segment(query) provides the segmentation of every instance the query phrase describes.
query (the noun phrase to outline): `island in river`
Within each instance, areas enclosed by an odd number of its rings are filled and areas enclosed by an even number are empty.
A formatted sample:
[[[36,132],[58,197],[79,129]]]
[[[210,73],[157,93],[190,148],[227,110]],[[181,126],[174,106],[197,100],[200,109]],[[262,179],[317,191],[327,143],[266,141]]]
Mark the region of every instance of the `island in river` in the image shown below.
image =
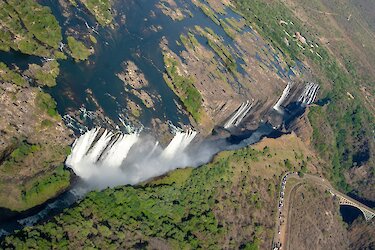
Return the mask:
[[[320,163],[315,165],[318,170],[308,169],[324,174],[343,192],[354,192],[373,201],[374,171],[370,169],[374,160],[372,135],[373,127],[373,104],[368,94],[371,90],[351,62],[344,61],[313,32],[314,27],[303,25],[305,19],[282,3],[267,4],[257,0],[251,1],[127,1],[126,6],[120,1],[73,1],[61,0],[57,2],[28,0],[22,2],[13,0],[1,3],[1,57],[1,137],[0,196],[1,206],[12,210],[21,211],[42,203],[67,189],[73,174],[63,166],[74,137],[94,126],[103,126],[113,129],[125,129],[121,121],[134,127],[146,126],[163,141],[167,141],[169,123],[179,126],[189,124],[204,137],[211,134],[244,136],[264,122],[288,132],[294,130],[314,152]],[[217,208],[210,205],[204,213],[214,225],[209,223],[196,232],[184,232],[190,246],[202,246],[203,242],[211,233],[220,236],[220,227],[231,219],[214,212]],[[319,98],[329,100],[327,105],[308,105],[307,112],[297,121],[281,122],[292,113],[307,85],[312,82],[320,83]],[[266,228],[272,227],[265,222],[253,226],[248,235],[231,235],[234,240],[226,239],[226,246],[268,245]],[[292,83],[281,108],[286,111],[282,115],[272,108],[287,88]],[[163,240],[172,231],[153,238],[151,246],[164,243],[173,247],[179,239],[167,244]],[[101,236],[105,236],[109,225],[102,221],[95,226]],[[242,107],[245,111],[229,122]],[[210,226],[219,228],[215,234],[209,230]],[[182,202],[185,191],[178,190],[183,194],[176,202]],[[198,217],[186,215],[190,222]],[[134,232],[125,234],[131,238]],[[225,244],[220,241],[211,244]]]

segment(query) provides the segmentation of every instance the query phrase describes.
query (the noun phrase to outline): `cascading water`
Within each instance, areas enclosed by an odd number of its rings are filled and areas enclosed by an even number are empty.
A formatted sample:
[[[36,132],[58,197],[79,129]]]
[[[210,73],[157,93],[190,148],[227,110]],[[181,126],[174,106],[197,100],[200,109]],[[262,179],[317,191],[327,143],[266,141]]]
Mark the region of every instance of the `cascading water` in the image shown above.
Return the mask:
[[[196,136],[197,132],[189,129],[185,132],[178,131],[168,146],[164,149],[161,148],[158,142],[150,143],[150,137],[142,138],[139,133],[123,134],[119,132],[114,134],[106,130],[100,134],[101,128],[96,128],[85,133],[74,142],[71,153],[66,161],[66,165],[74,170],[74,172],[89,184],[97,188],[113,187],[117,185],[134,184],[165,173],[175,168],[188,166],[192,163],[186,149]]]
[[[307,83],[303,92],[299,98],[298,101],[299,102],[303,105],[309,105],[314,102],[318,92],[319,88],[320,88],[318,84],[312,83]]]
[[[162,157],[169,159],[173,158],[176,154],[183,152],[186,148],[196,136],[197,132],[192,130],[188,130],[187,132],[177,132],[173,139],[172,140],[162,153]]]
[[[275,105],[273,106],[273,110],[274,109],[279,112],[281,113],[283,112],[281,108],[281,106],[288,96],[290,92],[292,85],[289,81],[288,83],[282,94],[282,95]]]
[[[241,105],[239,108],[224,125],[224,128],[228,129],[234,126],[238,126],[253,106],[253,103],[249,103],[251,102],[249,101],[246,102],[241,104]]]

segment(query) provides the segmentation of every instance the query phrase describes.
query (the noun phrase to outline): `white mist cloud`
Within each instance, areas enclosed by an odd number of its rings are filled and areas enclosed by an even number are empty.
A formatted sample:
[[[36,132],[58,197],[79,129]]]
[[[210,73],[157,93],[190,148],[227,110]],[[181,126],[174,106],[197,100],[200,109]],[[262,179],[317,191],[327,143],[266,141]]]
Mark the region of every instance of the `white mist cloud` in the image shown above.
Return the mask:
[[[71,154],[66,161],[66,165],[69,167],[91,187],[100,189],[128,184],[136,184],[151,178],[162,175],[174,169],[189,166],[196,167],[209,161],[213,155],[226,147],[226,143],[222,140],[213,142],[208,141],[192,143],[197,133],[191,130],[184,132],[177,132],[175,136],[164,150],[155,139],[149,135],[113,133],[106,130],[96,129],[92,129],[77,139],[73,145]]]

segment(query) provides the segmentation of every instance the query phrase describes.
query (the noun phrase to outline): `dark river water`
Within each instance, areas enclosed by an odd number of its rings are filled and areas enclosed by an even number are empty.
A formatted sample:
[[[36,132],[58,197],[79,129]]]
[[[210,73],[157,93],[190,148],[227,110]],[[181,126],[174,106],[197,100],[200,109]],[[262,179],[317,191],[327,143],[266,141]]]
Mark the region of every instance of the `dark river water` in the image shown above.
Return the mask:
[[[188,7],[193,17],[187,16],[183,21],[173,21],[154,6],[159,1],[153,0],[123,0],[117,1],[114,7],[117,11],[116,23],[120,23],[122,14],[126,17],[125,24],[119,26],[114,29],[97,27],[98,34],[92,33],[96,38],[98,42],[95,46],[95,54],[89,57],[89,61],[77,63],[70,59],[60,61],[60,74],[57,80],[57,86],[46,90],[56,99],[58,111],[63,115],[71,111],[76,111],[83,107],[94,112],[96,108],[90,101],[88,90],[97,101],[106,116],[119,125],[119,116],[127,118],[126,100],[131,99],[142,107],[145,107],[135,96],[124,90],[124,84],[115,74],[122,71],[122,62],[130,60],[134,62],[145,75],[150,85],[145,89],[150,92],[159,95],[161,100],[156,103],[155,110],[144,108],[139,120],[142,125],[149,126],[152,118],[158,118],[163,122],[170,121],[174,124],[189,124],[188,117],[179,111],[177,106],[180,102],[176,96],[168,87],[163,79],[164,66],[162,53],[159,45],[162,38],[166,37],[169,42],[169,48],[178,54],[184,49],[176,43],[182,33],[186,33],[196,25],[210,28],[223,38],[224,43],[234,48],[233,40],[217,25],[190,1],[176,1],[181,6]],[[24,213],[14,214],[6,210],[0,211],[0,236],[4,233],[4,229],[9,232],[48,218],[62,211],[62,209],[70,206],[81,197],[80,186],[78,185],[54,199]],[[42,0],[38,2],[50,7],[62,27],[63,34],[70,28],[80,31],[87,29],[85,22],[92,27],[96,27],[94,18],[84,11],[82,6],[73,10],[74,16],[68,19],[62,16],[62,9],[56,0]],[[42,64],[42,58],[24,55],[17,52],[0,52],[0,59],[8,65],[15,64],[21,69],[27,69],[29,63]],[[249,138],[253,133],[257,141],[265,135],[276,135],[270,125],[264,125],[260,130],[232,139],[237,142]],[[290,69],[283,69],[278,63],[278,58],[274,54],[274,61],[267,66],[277,70],[280,77],[288,77],[294,74]],[[240,19],[241,17],[228,8],[226,16]],[[150,27],[159,27],[163,28],[157,32],[152,31]],[[264,50],[271,52],[270,47],[265,44]],[[207,43],[200,37],[196,37],[203,44]],[[244,31],[253,32],[248,26]],[[237,57],[236,61],[243,62],[242,58]],[[239,73],[243,73],[242,69],[238,68]],[[67,38],[64,34],[64,44]]]
[[[119,124],[118,116],[126,117],[126,100],[131,99],[142,107],[144,106],[134,95],[124,90],[124,84],[115,74],[122,71],[122,62],[131,60],[142,70],[149,82],[149,86],[144,89],[159,96],[161,100],[156,103],[155,111],[151,109],[143,108],[142,114],[138,121],[148,127],[152,118],[158,118],[164,121],[168,120],[175,124],[189,124],[188,118],[178,110],[176,103],[180,103],[177,97],[168,87],[163,79],[164,66],[162,53],[159,45],[162,38],[166,37],[169,42],[168,46],[173,51],[178,54],[183,50],[183,46],[177,44],[181,33],[186,33],[196,25],[210,28],[223,38],[224,43],[236,49],[234,42],[224,31],[221,27],[217,25],[200,10],[188,0],[176,1],[180,7],[188,8],[192,14],[181,21],[172,21],[170,17],[163,14],[155,5],[159,1],[153,0],[123,0],[116,2],[114,8],[117,12],[115,21],[120,25],[114,29],[97,27],[98,34],[91,32],[96,38],[98,42],[95,46],[95,53],[89,57],[89,61],[77,63],[71,59],[59,61],[60,65],[60,74],[57,80],[57,86],[51,89],[46,89],[57,101],[59,112],[63,115],[72,110],[79,110],[82,106],[89,110],[97,109],[90,101],[87,90],[90,90],[107,117]],[[49,6],[61,25],[63,34],[69,29],[87,32],[86,22],[90,27],[96,27],[94,18],[84,11],[82,6],[73,10],[74,15],[68,19],[62,15],[62,9],[56,0],[41,0],[42,4]],[[9,65],[14,63],[22,69],[26,69],[29,63],[41,64],[43,59],[33,56],[27,56],[17,52],[6,53],[0,52],[1,60]],[[274,60],[265,66],[278,70],[279,77],[288,77],[294,73],[289,69],[284,69],[279,65],[277,55],[273,55]],[[242,18],[237,14],[227,7],[225,16],[237,19]],[[264,44],[263,50],[273,53],[268,45]],[[205,41],[201,36],[196,37],[202,44],[207,46]],[[125,24],[121,24],[120,19],[123,14],[126,18]],[[150,27],[161,27],[162,29],[156,32]],[[243,62],[243,58],[236,56],[236,61]],[[247,26],[244,32],[253,32]],[[244,71],[238,66],[239,73]],[[66,35],[62,41],[66,44]]]

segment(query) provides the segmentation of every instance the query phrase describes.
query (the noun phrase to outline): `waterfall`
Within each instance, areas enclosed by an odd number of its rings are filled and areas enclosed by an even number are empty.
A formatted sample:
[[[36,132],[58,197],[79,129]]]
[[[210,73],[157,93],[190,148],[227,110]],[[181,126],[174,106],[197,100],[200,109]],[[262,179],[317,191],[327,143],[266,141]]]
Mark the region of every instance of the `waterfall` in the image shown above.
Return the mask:
[[[99,128],[95,128],[82,135],[74,142],[71,153],[66,160],[66,165],[74,170],[74,172],[89,184],[95,187],[104,188],[110,186],[129,184],[134,184],[165,173],[173,169],[180,167],[185,167],[193,164],[192,158],[188,155],[187,149],[198,133],[190,129],[185,132],[177,131],[174,137],[165,149],[162,149],[158,142],[149,136],[141,137],[140,133],[135,132],[128,134],[124,134],[120,132],[115,133]]]
[[[249,112],[253,105],[254,104],[249,101],[246,102],[241,104],[241,105],[238,109],[224,125],[224,128],[228,129],[229,128],[234,126],[238,126],[243,119],[247,114]]]
[[[303,92],[299,98],[298,101],[299,102],[303,105],[309,105],[314,102],[318,92],[319,88],[320,88],[318,84],[312,83],[307,83]]]
[[[280,107],[284,101],[285,101],[289,94],[291,89],[292,85],[289,81],[288,83],[282,94],[280,98],[277,102],[273,107],[273,109],[274,109],[279,112],[283,112],[282,111],[280,108]]]
[[[198,132],[189,129],[186,133],[184,132],[176,132],[176,134],[172,140],[162,153],[162,157],[172,159],[176,154],[180,153],[185,150],[185,149],[191,142],[195,137],[197,133]]]
[[[109,149],[105,151],[103,156],[101,160],[102,160],[102,164],[109,167],[118,168],[125,159],[127,157],[128,153],[132,147],[138,140],[138,135],[136,134],[120,134],[108,147]]]

